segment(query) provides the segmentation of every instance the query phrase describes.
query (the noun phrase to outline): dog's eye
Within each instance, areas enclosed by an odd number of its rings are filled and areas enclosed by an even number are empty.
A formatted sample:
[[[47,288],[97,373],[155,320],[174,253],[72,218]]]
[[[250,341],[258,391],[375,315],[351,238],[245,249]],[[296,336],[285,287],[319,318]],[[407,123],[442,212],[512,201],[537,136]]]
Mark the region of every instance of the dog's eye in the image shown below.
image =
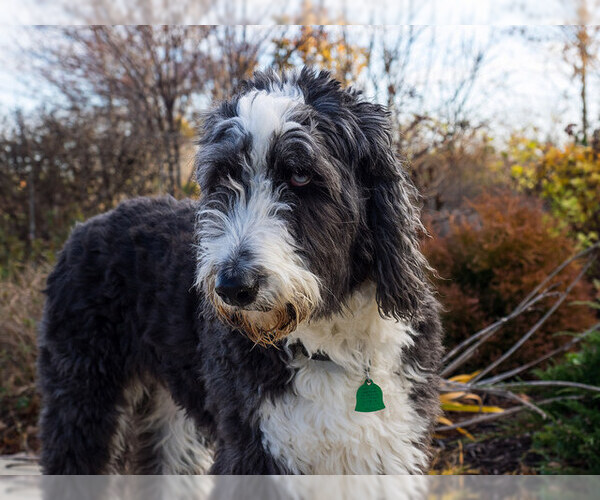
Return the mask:
[[[291,176],[290,180],[290,184],[296,187],[301,187],[306,185],[310,183],[311,179],[310,175],[303,173],[296,173]]]

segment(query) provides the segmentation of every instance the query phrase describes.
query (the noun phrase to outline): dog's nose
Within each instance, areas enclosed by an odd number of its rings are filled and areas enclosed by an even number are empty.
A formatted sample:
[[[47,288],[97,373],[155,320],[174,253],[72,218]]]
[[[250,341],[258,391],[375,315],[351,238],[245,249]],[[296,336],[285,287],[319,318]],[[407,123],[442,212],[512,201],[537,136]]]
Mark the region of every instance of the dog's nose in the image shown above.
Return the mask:
[[[231,276],[221,275],[217,277],[215,289],[216,293],[220,296],[223,301],[229,305],[241,307],[251,304],[256,299],[258,292],[258,280],[246,279],[237,274]]]

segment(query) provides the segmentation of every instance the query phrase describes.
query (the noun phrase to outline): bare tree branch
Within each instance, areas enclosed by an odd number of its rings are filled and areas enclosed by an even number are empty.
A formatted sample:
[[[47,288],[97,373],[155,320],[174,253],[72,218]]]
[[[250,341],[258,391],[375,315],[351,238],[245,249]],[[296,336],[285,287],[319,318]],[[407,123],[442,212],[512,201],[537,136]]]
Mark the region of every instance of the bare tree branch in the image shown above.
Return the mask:
[[[502,388],[495,387],[456,383],[449,381],[443,381],[442,385],[449,390],[456,390],[482,393],[495,395],[504,398],[521,403],[537,413],[545,419],[547,415],[539,406],[517,394]]]
[[[522,381],[497,384],[498,387],[522,387],[531,386],[554,387],[566,387],[577,388],[596,392],[600,392],[600,387],[581,383],[566,381],[547,381]]]
[[[508,315],[481,330],[461,343],[444,356],[443,360],[445,364],[454,357],[458,356],[441,371],[442,376],[446,376],[453,372],[471,358],[480,346],[499,330],[507,322],[526,311],[536,303],[549,296],[549,292],[555,285],[551,286],[545,291],[539,292],[566,267],[573,262],[594,253],[600,246],[600,241],[586,249],[567,259],[557,267],[519,303],[515,309]],[[551,312],[543,317],[539,325],[534,326],[535,330],[526,333],[525,341],[532,335],[565,299],[568,294],[562,293]],[[511,355],[521,344],[502,358],[498,364]],[[569,285],[568,291],[582,278],[580,277]],[[486,366],[485,372],[478,375],[477,380],[490,371]],[[591,261],[596,256],[592,256],[586,265],[589,266]],[[475,342],[475,344],[463,351],[463,350]]]
[[[440,426],[436,428],[437,433],[465,427],[485,422],[496,420],[519,412],[529,408],[526,405],[521,406],[510,408],[501,413],[497,413],[487,414],[458,422],[451,425]],[[576,400],[583,399],[583,396],[573,395],[574,396],[569,396],[550,398],[535,403],[539,406],[566,400]]]
[[[593,263],[595,259],[591,257],[574,280],[571,281],[566,290],[562,293],[560,297],[538,322],[507,351],[493,362],[481,371],[473,380],[473,383],[480,379],[486,374],[490,372],[508,358],[519,348],[537,331],[565,300],[574,286],[579,282]]]
[[[494,384],[517,375],[563,352],[565,352],[575,345],[580,342],[591,333],[600,330],[600,321],[588,329],[580,335],[579,335],[569,342],[550,352],[530,362],[516,368],[489,378],[478,381],[481,384]]]

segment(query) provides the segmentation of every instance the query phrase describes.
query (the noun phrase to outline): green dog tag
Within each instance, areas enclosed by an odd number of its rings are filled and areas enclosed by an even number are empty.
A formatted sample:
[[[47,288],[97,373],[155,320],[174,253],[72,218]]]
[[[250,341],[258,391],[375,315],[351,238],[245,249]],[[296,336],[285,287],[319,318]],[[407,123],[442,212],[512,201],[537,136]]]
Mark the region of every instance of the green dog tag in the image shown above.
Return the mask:
[[[361,385],[357,391],[356,398],[356,404],[355,411],[360,412],[373,412],[381,410],[385,408],[383,397],[382,389],[369,378],[367,378],[362,386]]]

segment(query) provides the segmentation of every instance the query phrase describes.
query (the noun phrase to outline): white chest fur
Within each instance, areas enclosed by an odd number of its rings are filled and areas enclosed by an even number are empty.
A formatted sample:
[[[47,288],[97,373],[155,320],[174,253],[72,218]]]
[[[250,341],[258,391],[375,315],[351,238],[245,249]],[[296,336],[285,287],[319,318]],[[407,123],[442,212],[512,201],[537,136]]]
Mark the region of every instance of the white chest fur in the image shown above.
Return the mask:
[[[426,454],[417,444],[427,431],[428,423],[419,417],[409,396],[412,380],[419,377],[418,372],[403,370],[402,351],[412,344],[414,333],[406,323],[384,320],[379,316],[372,286],[353,297],[347,313],[327,321],[314,322],[298,329],[290,338],[290,343],[300,340],[310,353],[318,351],[326,353],[334,363],[301,358],[296,360],[297,372],[292,383],[292,389],[279,398],[263,403],[260,412],[264,443],[270,453],[293,472],[308,474],[397,474],[416,473],[426,465]],[[369,365],[372,380],[382,388],[386,408],[378,412],[361,413],[354,411],[356,392],[365,379],[365,370]]]

